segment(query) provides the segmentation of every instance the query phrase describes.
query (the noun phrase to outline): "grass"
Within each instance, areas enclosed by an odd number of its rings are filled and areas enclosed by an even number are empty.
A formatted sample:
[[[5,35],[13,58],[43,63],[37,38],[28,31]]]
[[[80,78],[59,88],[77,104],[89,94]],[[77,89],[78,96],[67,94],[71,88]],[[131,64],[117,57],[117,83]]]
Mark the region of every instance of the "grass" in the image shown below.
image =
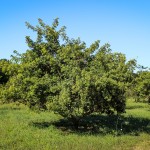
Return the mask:
[[[148,104],[144,103],[136,103],[132,100],[127,100],[127,106],[126,113],[119,119],[114,116],[110,117],[104,115],[100,116],[93,115],[86,119],[90,121],[89,122],[90,130],[84,130],[81,125],[79,131],[75,131],[68,122],[65,121],[62,117],[51,112],[45,112],[37,113],[30,110],[24,105],[17,106],[16,104],[4,104],[0,106],[0,150],[109,150],[145,150],[150,150],[150,109]]]

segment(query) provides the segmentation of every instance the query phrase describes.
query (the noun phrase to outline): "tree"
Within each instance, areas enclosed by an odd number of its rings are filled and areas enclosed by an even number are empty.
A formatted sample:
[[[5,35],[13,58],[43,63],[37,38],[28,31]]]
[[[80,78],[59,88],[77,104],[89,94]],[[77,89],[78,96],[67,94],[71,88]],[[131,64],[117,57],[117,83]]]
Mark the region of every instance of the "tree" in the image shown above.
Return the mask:
[[[136,101],[140,101],[141,100],[146,101],[150,103],[150,71],[146,70],[148,71],[139,71],[137,74],[137,76],[134,82],[135,86],[134,91],[135,89]]]
[[[0,62],[0,84],[4,84],[7,83],[7,82],[9,78],[9,74],[8,76],[6,69],[9,64],[9,61],[5,59],[1,59]]]
[[[39,25],[35,26],[35,27],[26,22],[27,27],[31,29],[37,33],[37,38],[35,42],[28,36],[26,37],[26,41],[30,49],[17,57],[13,57],[13,60],[18,60],[13,64],[18,65],[18,69],[9,81],[6,87],[10,93],[9,99],[19,100],[24,103],[29,105],[31,107],[35,107],[41,109],[50,109],[71,120],[77,129],[81,118],[89,115],[93,113],[103,113],[112,114],[115,112],[120,113],[125,112],[125,93],[127,85],[131,81],[134,68],[136,64],[135,60],[126,61],[125,55],[118,53],[113,53],[110,48],[110,44],[106,44],[100,47],[99,45],[100,41],[94,42],[90,47],[86,47],[86,44],[79,39],[70,39],[66,34],[65,27],[60,28],[60,30],[57,29],[59,24],[58,19],[55,19],[52,26],[47,25],[39,18]]]

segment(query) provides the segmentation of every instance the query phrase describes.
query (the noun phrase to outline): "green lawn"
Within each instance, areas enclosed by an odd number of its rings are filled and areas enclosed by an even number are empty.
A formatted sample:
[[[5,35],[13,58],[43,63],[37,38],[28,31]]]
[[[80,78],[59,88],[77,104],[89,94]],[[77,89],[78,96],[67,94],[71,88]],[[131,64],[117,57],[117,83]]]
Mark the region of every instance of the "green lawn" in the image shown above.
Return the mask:
[[[104,116],[106,115],[101,116],[95,115],[88,118],[90,123],[89,128],[85,129],[80,125],[79,131],[75,131],[69,124],[59,116],[51,112],[40,112],[42,113],[33,112],[23,105],[18,106],[15,104],[1,104],[0,109],[0,150],[56,150],[54,149],[61,150],[108,150],[106,149],[113,150],[150,150],[150,106],[145,103],[136,103],[132,100],[128,100],[127,105],[126,113],[122,117],[118,119],[114,116],[110,117]]]

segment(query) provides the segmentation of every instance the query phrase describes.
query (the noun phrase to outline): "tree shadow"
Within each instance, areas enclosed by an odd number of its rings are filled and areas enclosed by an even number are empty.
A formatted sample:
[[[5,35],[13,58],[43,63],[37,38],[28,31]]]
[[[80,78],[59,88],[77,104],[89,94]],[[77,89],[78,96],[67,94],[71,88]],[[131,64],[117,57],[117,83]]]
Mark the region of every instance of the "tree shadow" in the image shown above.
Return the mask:
[[[142,132],[144,132],[150,134],[150,121],[149,119],[139,118],[135,118],[131,116],[127,117],[122,117],[124,116],[119,117],[114,115],[110,116],[102,115],[90,115],[92,116],[85,117],[80,119],[79,125],[78,129],[76,129],[71,121],[66,119],[61,119],[57,121],[49,122],[32,122],[32,125],[39,128],[47,128],[50,126],[54,126],[58,129],[64,132],[71,133],[82,134],[99,134],[103,135],[110,134],[118,135],[127,134],[134,135],[138,135]]]
[[[4,107],[0,108],[0,110],[4,111],[17,110],[21,110],[21,108],[17,107]]]
[[[129,106],[126,108],[127,110],[130,109],[134,109],[145,108],[145,106],[141,106],[137,105],[138,106]]]
[[[48,128],[48,127],[52,125],[52,122],[48,122],[42,121],[44,122],[32,122],[28,124],[36,127],[40,129]]]
[[[6,116],[5,117],[10,113],[13,111],[19,111],[21,109],[16,107],[11,108],[7,107],[3,107],[1,108],[0,109],[0,116],[4,116],[2,117]]]

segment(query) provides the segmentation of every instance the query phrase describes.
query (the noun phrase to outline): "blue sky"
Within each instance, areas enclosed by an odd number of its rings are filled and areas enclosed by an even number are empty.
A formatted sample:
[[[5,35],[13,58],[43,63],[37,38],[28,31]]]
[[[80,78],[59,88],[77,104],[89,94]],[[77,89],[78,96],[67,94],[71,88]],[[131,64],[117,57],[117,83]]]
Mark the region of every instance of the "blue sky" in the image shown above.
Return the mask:
[[[28,48],[25,42],[25,36],[29,35],[34,37],[33,32],[27,29],[25,25],[25,21],[27,21],[34,25],[38,24],[37,23],[37,19],[39,18],[43,19],[46,23],[51,24],[53,19],[59,16],[60,20],[60,25],[65,25],[67,28],[67,33],[70,37],[75,38],[79,37],[89,45],[96,40],[101,40],[101,45],[108,42],[111,46],[112,51],[116,52],[120,52],[125,53],[128,59],[136,58],[139,64],[150,67],[150,5],[150,0],[0,0],[0,58],[5,58],[9,59],[10,55],[13,54],[13,50],[16,50],[21,53],[25,52]]]

